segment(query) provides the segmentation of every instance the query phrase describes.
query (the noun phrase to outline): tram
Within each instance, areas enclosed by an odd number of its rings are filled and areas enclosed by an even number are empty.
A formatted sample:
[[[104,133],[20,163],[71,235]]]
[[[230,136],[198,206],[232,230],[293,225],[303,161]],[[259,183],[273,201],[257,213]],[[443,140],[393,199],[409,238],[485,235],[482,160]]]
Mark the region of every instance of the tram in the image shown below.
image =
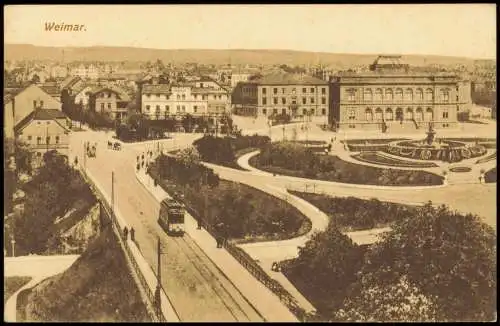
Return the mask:
[[[184,205],[171,198],[167,198],[161,202],[159,215],[158,222],[163,229],[168,235],[175,236],[183,236],[185,229],[184,221],[185,215],[185,209]]]

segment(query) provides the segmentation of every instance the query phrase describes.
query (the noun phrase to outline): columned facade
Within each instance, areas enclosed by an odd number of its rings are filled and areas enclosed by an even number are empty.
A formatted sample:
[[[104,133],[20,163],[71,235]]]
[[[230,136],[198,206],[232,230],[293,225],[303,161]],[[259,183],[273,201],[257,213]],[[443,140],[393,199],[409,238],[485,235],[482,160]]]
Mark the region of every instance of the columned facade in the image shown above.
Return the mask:
[[[463,83],[456,75],[427,75],[396,71],[395,72],[374,70],[360,74],[351,73],[333,77],[330,86],[331,98],[329,122],[338,128],[359,129],[374,129],[395,128],[417,129],[432,122],[435,128],[451,128],[457,125],[457,114],[465,104],[461,98],[460,94]]]

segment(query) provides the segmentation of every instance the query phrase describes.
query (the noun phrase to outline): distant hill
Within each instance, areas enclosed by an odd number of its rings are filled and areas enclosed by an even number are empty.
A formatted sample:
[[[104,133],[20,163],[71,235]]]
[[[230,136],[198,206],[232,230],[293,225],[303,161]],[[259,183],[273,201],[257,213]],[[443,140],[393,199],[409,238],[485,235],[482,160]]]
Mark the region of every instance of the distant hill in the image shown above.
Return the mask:
[[[340,68],[349,67],[355,65],[367,65],[373,62],[378,54],[349,54],[321,53],[285,50],[220,50],[186,49],[173,50],[124,47],[106,47],[102,46],[86,47],[46,47],[23,44],[5,44],[4,51],[5,60],[49,60],[80,61],[153,61],[160,59],[165,63],[180,63],[195,62],[205,64],[226,64],[230,62],[234,64],[255,64],[270,65],[275,64],[304,65],[320,63]],[[405,62],[413,66],[442,65],[453,65],[458,64],[473,65],[475,60],[471,58],[436,56],[409,55],[402,58]]]

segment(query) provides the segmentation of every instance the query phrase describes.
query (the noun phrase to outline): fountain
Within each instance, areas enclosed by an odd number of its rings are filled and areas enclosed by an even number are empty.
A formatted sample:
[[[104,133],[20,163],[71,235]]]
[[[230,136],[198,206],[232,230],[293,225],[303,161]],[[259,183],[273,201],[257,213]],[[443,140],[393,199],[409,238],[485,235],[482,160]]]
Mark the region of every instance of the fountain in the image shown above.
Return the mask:
[[[427,132],[426,131],[427,135],[426,141],[429,146],[432,146],[433,144],[436,132],[435,131],[433,128],[433,127],[432,123],[429,123],[429,128]]]
[[[426,132],[427,136],[426,139],[414,141],[397,141],[388,144],[386,151],[390,154],[414,159],[425,160],[439,160],[452,163],[455,162],[459,162],[464,159],[473,158],[486,154],[486,148],[476,143],[468,144],[465,142],[440,139],[439,142],[435,142],[436,131],[434,129],[432,123],[429,123],[429,127]]]

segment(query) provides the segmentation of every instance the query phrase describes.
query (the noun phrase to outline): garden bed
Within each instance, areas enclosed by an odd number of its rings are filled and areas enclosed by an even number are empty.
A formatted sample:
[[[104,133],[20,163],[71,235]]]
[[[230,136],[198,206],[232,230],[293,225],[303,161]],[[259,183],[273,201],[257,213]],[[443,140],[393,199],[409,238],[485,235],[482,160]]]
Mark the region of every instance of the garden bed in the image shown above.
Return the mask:
[[[288,191],[293,195],[297,196],[307,201],[328,215],[335,227],[344,232],[381,228],[389,226],[395,221],[404,219],[411,211],[415,210],[415,206],[385,202],[380,201],[374,198],[369,200],[352,197],[336,197],[320,194],[315,194],[296,191]]]
[[[355,184],[386,186],[422,186],[439,185],[443,184],[443,177],[425,171],[407,170],[400,170],[387,168],[380,168],[346,162],[336,156],[316,155],[307,152],[294,154],[293,151],[285,152],[275,151],[271,148],[253,157],[249,161],[250,165],[262,170],[272,173],[297,177],[337,182]],[[273,165],[268,163],[273,161]]]
[[[408,138],[389,138],[385,139],[357,139],[342,141],[342,142],[347,144],[348,145],[355,145],[374,144],[387,144],[391,142],[408,140]]]
[[[495,150],[495,152],[487,156],[476,161],[476,164],[479,164],[488,162],[492,160],[496,159],[497,155],[497,153]]]
[[[381,155],[376,152],[366,152],[358,154],[351,156],[360,161],[374,164],[385,165],[396,167],[417,168],[430,168],[437,167],[436,163],[428,162],[417,162],[402,160]]]
[[[457,173],[461,173],[470,172],[471,170],[471,168],[467,167],[455,167],[448,169],[452,172]]]
[[[484,178],[486,183],[496,183],[497,181],[497,169],[496,167],[486,172]]]

